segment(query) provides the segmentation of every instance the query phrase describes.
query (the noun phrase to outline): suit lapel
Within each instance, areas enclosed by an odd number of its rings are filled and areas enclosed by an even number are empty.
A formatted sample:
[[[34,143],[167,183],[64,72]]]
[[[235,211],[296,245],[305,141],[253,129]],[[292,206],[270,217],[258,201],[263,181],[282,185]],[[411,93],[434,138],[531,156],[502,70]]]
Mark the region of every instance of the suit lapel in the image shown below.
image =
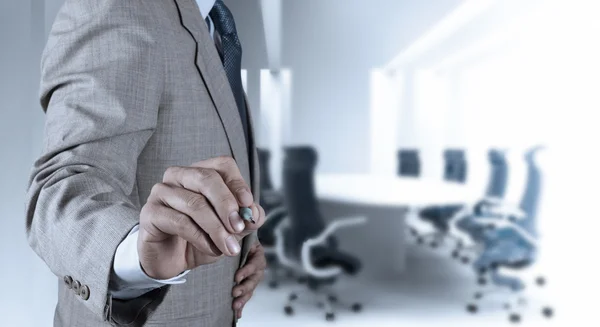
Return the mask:
[[[195,64],[210,94],[213,103],[216,108],[226,133],[233,156],[240,167],[248,167],[248,172],[250,176],[250,185],[257,200],[259,196],[257,152],[254,146],[254,136],[252,120],[249,106],[247,111],[249,125],[250,151],[248,152],[242,124],[238,109],[228,80],[225,74],[220,58],[205,22],[199,14],[199,8],[194,0],[174,0],[179,12],[181,23],[194,39],[196,43],[197,50]],[[239,265],[244,265],[248,256],[248,252],[257,239],[257,234],[253,233],[245,238],[242,243],[242,251]]]
[[[249,161],[243,128],[238,109],[228,80],[225,74],[221,60],[209,32],[205,22],[199,13],[199,9],[195,1],[191,0],[175,0],[179,12],[181,23],[195,40],[196,42],[197,51],[195,63],[198,70],[209,92],[213,103],[216,108],[226,134],[234,158],[240,167],[249,167]],[[252,175],[251,171],[248,172]]]

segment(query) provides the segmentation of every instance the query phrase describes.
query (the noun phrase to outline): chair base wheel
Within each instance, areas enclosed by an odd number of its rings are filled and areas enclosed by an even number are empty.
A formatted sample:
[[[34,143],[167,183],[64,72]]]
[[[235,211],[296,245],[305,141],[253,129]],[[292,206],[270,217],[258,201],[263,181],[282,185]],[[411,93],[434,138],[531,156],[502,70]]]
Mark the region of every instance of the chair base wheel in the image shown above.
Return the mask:
[[[334,313],[326,313],[325,317],[326,321],[333,321],[335,320],[335,316]]]
[[[457,259],[459,256],[459,252],[455,250],[455,252],[454,250],[451,254],[452,258]]]
[[[351,306],[351,310],[354,312],[358,312],[362,311],[362,305],[360,303],[356,303]]]
[[[512,323],[517,323],[521,322],[521,316],[517,314],[511,314],[509,317],[509,321]]]
[[[431,244],[430,242],[430,247],[435,249],[436,247],[437,249],[438,245],[436,242],[432,242]]]
[[[288,316],[294,315],[293,314],[294,312],[292,307],[290,306],[285,306],[284,309],[285,314]]]
[[[416,240],[416,243],[421,245],[422,244],[424,243],[424,239],[422,237],[418,237]]]
[[[554,315],[554,311],[553,309],[549,307],[545,307],[544,309],[543,307],[542,313],[546,318],[550,318]]]
[[[268,284],[269,288],[274,289],[278,288],[279,284],[278,286],[278,282],[274,281],[270,281]]]
[[[473,313],[473,314],[478,312],[478,306],[474,304],[468,304],[466,308],[467,312],[472,313]]]
[[[298,298],[297,294],[293,293],[289,295],[289,300],[292,301],[296,300]]]
[[[462,257],[464,258],[461,258],[461,262],[464,264],[469,264],[470,260],[470,259],[466,257]]]

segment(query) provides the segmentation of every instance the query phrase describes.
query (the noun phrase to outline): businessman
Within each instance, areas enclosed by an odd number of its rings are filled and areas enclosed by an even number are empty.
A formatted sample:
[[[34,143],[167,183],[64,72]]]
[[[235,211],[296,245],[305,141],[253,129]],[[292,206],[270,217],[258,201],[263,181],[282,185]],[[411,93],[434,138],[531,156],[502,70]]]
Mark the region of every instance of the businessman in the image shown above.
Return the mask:
[[[34,166],[27,195],[27,231],[30,245],[60,280],[54,326],[234,326],[261,279],[265,266],[264,254],[255,232],[264,222],[265,212],[258,204],[258,166],[251,120],[241,80],[241,48],[232,14],[221,0],[169,0],[153,1],[131,0],[66,0],[54,23],[42,59],[41,103],[46,115],[44,150]],[[251,207],[255,223],[243,220],[238,213],[242,207]]]

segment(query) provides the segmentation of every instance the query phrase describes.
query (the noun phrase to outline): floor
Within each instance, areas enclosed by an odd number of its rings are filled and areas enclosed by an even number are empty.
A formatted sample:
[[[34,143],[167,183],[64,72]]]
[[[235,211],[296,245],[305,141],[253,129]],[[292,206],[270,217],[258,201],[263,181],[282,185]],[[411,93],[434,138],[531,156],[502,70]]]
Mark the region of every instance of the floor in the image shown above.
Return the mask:
[[[450,258],[446,249],[435,252],[428,248],[411,246],[407,263],[408,269],[403,275],[394,280],[345,280],[339,282],[340,298],[361,300],[365,309],[360,313],[353,313],[349,311],[341,311],[337,314],[335,322],[326,322],[322,311],[310,303],[297,304],[294,316],[288,318],[283,311],[283,306],[289,292],[299,286],[292,283],[282,286],[275,290],[269,289],[263,284],[245,309],[243,319],[240,320],[240,326],[259,326],[263,327],[278,326],[344,326],[461,326],[503,326],[510,325],[507,312],[502,309],[501,298],[484,300],[481,310],[475,315],[467,313],[465,309],[466,300],[475,292],[474,274],[465,266]],[[562,310],[551,320],[542,317],[538,306],[533,306],[525,311],[520,326],[548,326],[563,325],[564,319],[574,316]],[[553,301],[554,306],[561,305]],[[544,297],[549,300],[547,293]]]

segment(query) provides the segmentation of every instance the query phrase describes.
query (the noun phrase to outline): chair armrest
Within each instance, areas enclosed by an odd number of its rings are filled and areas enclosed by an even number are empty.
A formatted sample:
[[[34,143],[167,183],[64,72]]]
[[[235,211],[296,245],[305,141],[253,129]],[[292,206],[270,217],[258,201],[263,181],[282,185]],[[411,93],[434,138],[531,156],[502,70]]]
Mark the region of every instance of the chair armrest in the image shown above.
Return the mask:
[[[496,228],[508,227],[514,230],[528,242],[537,248],[538,246],[538,242],[536,238],[523,228],[519,225],[507,220],[494,218],[477,218],[477,224],[492,225]]]
[[[321,234],[314,238],[308,239],[303,243],[301,255],[303,269],[312,276],[319,278],[327,278],[339,275],[343,271],[338,267],[321,269],[314,266],[311,259],[312,249],[317,246],[325,244],[328,238],[339,229],[354,226],[365,224],[367,221],[366,217],[354,217],[350,218],[342,219],[331,222]]]
[[[284,233],[285,229],[289,228],[289,220],[287,216],[283,216],[285,217],[281,221],[276,227],[274,231],[275,235],[275,253],[277,258],[281,264],[289,268],[297,270],[301,270],[302,269],[301,265],[297,263],[293,260],[288,257],[285,252],[285,242]]]

